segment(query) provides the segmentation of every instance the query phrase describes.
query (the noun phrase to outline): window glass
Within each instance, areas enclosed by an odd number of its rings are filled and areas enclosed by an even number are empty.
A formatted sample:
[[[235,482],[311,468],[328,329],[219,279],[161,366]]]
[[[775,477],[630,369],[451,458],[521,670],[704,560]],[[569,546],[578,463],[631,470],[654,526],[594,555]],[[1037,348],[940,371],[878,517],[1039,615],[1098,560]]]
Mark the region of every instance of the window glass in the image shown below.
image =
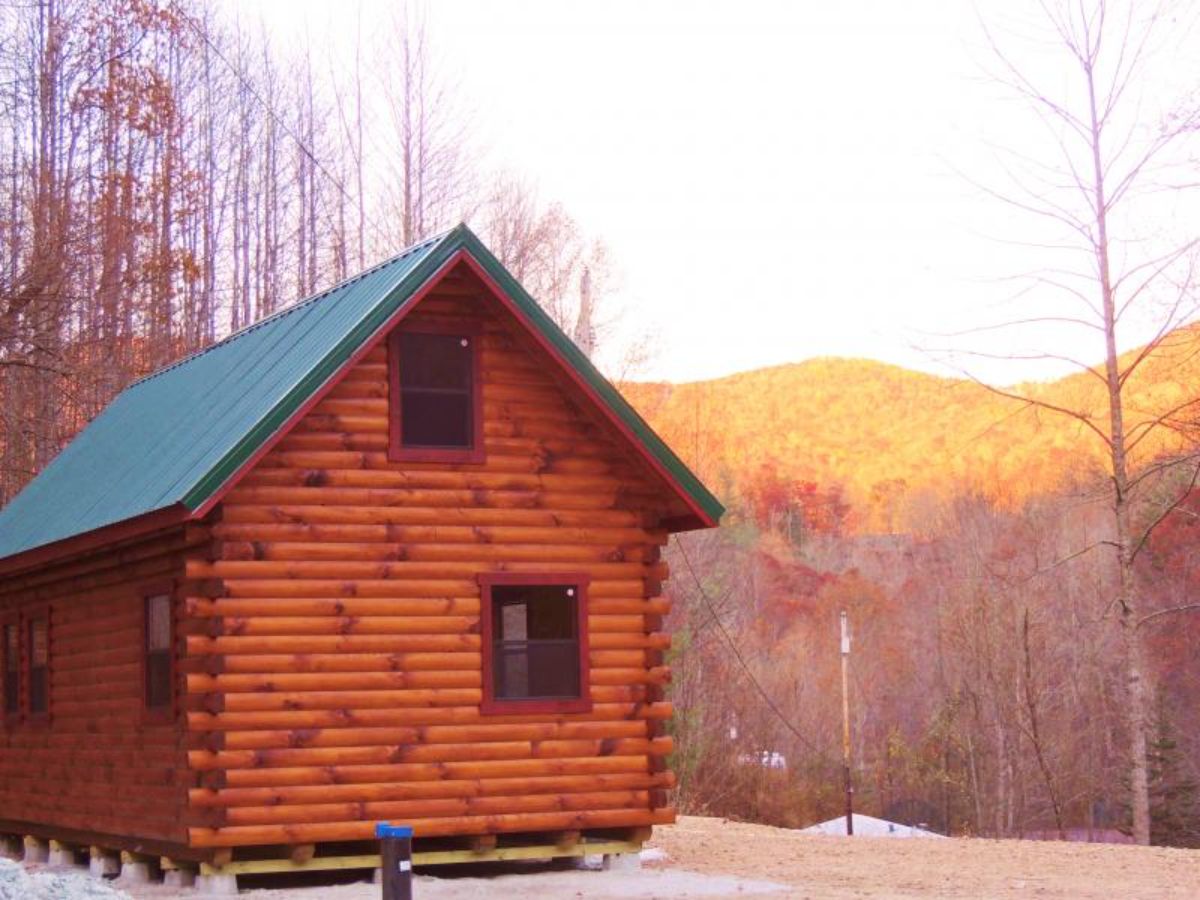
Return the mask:
[[[19,630],[17,624],[6,624],[3,630],[3,644],[4,666],[3,676],[4,682],[4,712],[8,715],[13,715],[19,713],[19,684],[20,662]]]
[[[147,707],[158,709],[169,707],[172,699],[171,648],[171,612],[169,595],[154,595],[146,598],[145,603],[146,624],[145,697]]]
[[[492,589],[493,665],[493,694],[496,699],[548,699],[579,698],[581,694],[577,588],[572,585],[494,585]]]
[[[30,650],[29,677],[29,712],[34,715],[48,712],[49,679],[48,675],[49,653],[49,644],[48,621],[43,617],[29,621],[29,646]]]
[[[474,369],[472,338],[460,335],[405,332],[399,338],[400,428],[401,445],[406,448],[472,449],[474,445]]]
[[[459,335],[411,332],[405,332],[400,337],[401,357],[401,384],[403,388],[467,390],[471,387],[470,341],[466,336]]]
[[[403,447],[447,447],[460,449],[472,447],[471,398],[467,395],[433,394],[415,390],[405,391],[402,400],[402,423],[401,430]]]
[[[158,595],[147,598],[147,648],[151,651],[169,650],[171,637],[170,618],[170,603],[168,595]]]

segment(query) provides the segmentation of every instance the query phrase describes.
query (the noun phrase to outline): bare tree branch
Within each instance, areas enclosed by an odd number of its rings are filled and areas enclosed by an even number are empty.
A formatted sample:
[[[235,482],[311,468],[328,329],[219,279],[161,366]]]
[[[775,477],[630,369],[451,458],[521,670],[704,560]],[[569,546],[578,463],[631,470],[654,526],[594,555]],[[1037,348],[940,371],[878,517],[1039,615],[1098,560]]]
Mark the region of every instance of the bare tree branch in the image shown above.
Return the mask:
[[[1172,615],[1189,611],[1200,611],[1200,603],[1192,603],[1155,611],[1140,618],[1136,624],[1139,628],[1147,623],[1164,616]]]

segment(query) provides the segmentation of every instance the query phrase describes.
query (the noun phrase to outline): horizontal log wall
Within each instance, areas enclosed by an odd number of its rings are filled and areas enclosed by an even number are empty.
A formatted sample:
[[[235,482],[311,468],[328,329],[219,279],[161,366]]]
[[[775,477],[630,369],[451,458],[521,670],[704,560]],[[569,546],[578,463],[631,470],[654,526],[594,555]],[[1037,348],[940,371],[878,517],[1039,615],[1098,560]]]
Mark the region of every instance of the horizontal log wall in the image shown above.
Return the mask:
[[[71,832],[129,838],[132,847],[141,839],[186,845],[189,784],[182,714],[169,721],[155,721],[144,715],[141,647],[143,639],[143,588],[182,578],[187,547],[209,544],[205,531],[177,530],[0,579],[0,616],[50,609],[50,715],[48,721],[8,720],[0,724],[0,818]],[[23,670],[29,649],[23,640]],[[22,671],[22,695],[26,692],[26,675]]]
[[[659,556],[667,534],[651,528],[675,503],[609,425],[595,417],[578,387],[551,376],[552,364],[492,300],[472,299],[468,283],[432,294],[409,319],[481,325],[485,460],[481,465],[389,462],[387,348],[375,348],[246,476],[221,504],[211,559],[189,561],[186,576],[199,588],[186,602],[195,626],[187,640],[189,763],[197,778],[189,799],[212,823],[189,830],[193,847],[367,839],[376,820],[410,821],[421,836],[642,826],[673,819],[664,797],[674,778],[662,763],[672,744],[660,727],[672,710],[662,699],[665,601],[657,596],[667,571]],[[589,714],[481,715],[480,572],[581,572],[589,575],[591,694],[595,707]]]

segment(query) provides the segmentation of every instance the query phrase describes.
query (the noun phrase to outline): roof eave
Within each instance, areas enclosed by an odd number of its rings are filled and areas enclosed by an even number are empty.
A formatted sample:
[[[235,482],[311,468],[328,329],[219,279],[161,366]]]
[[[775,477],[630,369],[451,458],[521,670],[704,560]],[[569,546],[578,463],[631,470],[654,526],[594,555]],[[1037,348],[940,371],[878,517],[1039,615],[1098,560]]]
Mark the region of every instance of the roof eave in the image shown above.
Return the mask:
[[[177,503],[66,538],[33,547],[0,559],[0,575],[8,576],[65,558],[84,554],[90,551],[144,537],[153,533],[184,524],[195,517],[191,510]]]

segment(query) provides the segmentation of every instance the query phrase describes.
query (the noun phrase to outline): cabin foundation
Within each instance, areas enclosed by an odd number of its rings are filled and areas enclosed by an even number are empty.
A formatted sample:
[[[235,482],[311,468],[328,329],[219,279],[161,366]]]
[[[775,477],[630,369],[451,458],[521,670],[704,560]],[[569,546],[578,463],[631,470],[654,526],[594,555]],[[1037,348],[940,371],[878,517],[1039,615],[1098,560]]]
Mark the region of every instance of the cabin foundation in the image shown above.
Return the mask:
[[[182,869],[176,869],[164,872],[164,877],[163,882],[165,886],[176,888],[186,888],[195,886],[197,877],[194,872]]]
[[[89,875],[98,878],[117,877],[120,872],[120,865],[119,856],[114,852],[98,846],[89,847]]]
[[[50,840],[47,864],[51,866],[62,867],[78,867],[79,863],[75,848],[55,840]]]
[[[128,851],[122,851],[120,855],[120,877],[128,883],[149,883],[152,877],[151,861],[143,855],[132,853]]]
[[[48,844],[40,838],[27,834],[24,838],[24,849],[23,860],[28,863],[43,863],[47,861],[49,856],[49,851]]]
[[[179,861],[169,857],[162,857],[160,861],[160,868],[163,873],[164,886],[179,888],[195,886],[197,874],[197,865]]]
[[[199,894],[207,896],[235,896],[238,892],[237,876],[232,874],[201,874],[195,878],[194,887]]]
[[[592,868],[604,867],[622,871],[638,869],[643,841],[649,836],[648,829],[637,828],[580,834],[574,843],[563,845],[560,835],[502,835],[497,842],[492,834],[454,841],[436,838],[416,839],[412,855],[413,869],[478,862],[498,862],[572,860]],[[194,885],[199,893],[216,896],[233,895],[244,878],[249,876],[357,870],[372,871],[373,883],[380,883],[380,856],[372,842],[361,842],[354,845],[315,845],[312,857],[296,860],[294,852],[276,856],[265,855],[260,848],[250,848],[218,861],[200,863]]]

